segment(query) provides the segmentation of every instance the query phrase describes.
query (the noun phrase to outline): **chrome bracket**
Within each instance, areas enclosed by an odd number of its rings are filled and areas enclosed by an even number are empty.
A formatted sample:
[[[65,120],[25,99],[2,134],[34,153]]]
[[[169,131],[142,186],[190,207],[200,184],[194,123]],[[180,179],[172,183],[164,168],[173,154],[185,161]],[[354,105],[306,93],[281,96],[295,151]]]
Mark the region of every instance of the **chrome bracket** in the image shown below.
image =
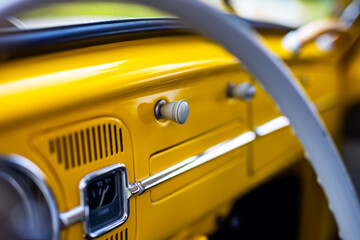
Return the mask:
[[[141,182],[132,182],[134,183],[130,183],[128,189],[129,190],[131,194],[128,198],[132,197],[133,195],[137,194],[141,195],[145,190],[141,184]]]

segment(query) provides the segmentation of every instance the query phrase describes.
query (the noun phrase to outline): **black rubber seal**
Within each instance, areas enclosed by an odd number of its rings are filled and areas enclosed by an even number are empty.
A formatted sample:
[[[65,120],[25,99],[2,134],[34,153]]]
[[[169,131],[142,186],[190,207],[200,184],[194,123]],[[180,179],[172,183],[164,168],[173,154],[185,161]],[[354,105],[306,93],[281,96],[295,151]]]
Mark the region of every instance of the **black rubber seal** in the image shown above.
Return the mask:
[[[14,29],[0,30],[0,61],[4,61],[17,58],[60,51],[97,45],[118,42],[165,36],[179,35],[200,34],[200,32],[183,22],[175,18],[152,18],[148,19],[133,19],[117,20],[100,22],[58,27],[24,30]],[[247,20],[251,25],[260,31],[263,30],[289,31],[292,29],[278,25]]]

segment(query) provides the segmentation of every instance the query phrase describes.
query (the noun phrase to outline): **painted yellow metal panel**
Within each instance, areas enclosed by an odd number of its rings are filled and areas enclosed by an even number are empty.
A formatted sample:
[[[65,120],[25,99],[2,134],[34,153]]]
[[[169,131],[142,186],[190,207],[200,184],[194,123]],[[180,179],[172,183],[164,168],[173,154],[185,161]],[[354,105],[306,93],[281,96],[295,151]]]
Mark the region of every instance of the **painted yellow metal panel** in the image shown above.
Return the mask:
[[[300,82],[320,113],[333,111],[340,117],[341,96],[336,65],[333,61],[315,61],[305,60],[305,61],[290,65],[293,72]],[[275,133],[260,138],[254,142],[252,171],[256,171],[268,163],[272,163],[277,157],[292,148],[296,148],[301,149],[300,145],[289,126]],[[252,114],[252,119],[253,129],[281,115],[281,113],[272,99],[261,88],[255,81],[254,83],[257,89],[257,94],[251,102]],[[333,124],[334,120],[339,124],[341,119],[335,118],[334,114],[323,115],[324,120],[332,134],[338,136],[340,130],[339,125]]]
[[[116,162],[124,162],[128,170],[130,181],[141,180],[149,175],[149,159],[152,154],[205,133],[232,120],[241,119],[242,127],[246,127],[246,103],[239,101],[229,100],[226,95],[226,87],[229,82],[243,82],[242,78],[245,74],[236,64],[236,60],[215,44],[198,37],[170,37],[156,39],[112,44],[18,60],[1,64],[1,96],[3,100],[0,108],[9,114],[1,115],[2,134],[0,138],[1,151],[20,154],[32,160],[46,173],[49,183],[54,192],[60,211],[66,211],[80,204],[78,186],[80,179],[90,172]],[[104,123],[104,118],[106,124],[116,122],[122,126],[124,139],[129,151],[122,157],[114,157],[66,170],[63,164],[58,164],[58,159],[49,153],[49,139],[65,136],[68,140],[67,145],[70,149],[68,136],[82,131]],[[154,105],[160,99],[171,101],[186,99],[189,103],[191,112],[188,122],[183,126],[167,121],[157,121],[154,116]],[[123,227],[106,235],[102,239],[109,237],[128,227],[129,239],[133,239],[137,228],[135,224],[138,218],[146,222],[148,216],[145,211],[136,210],[136,202],[148,200],[149,193],[130,200],[130,219]],[[63,238],[75,239],[82,237],[82,225],[78,223],[62,231]],[[143,224],[139,227],[143,234],[156,229]],[[193,198],[192,193],[187,192],[184,196],[191,202]],[[235,163],[244,171],[244,160]],[[85,143],[86,154],[80,159],[89,158],[88,147]],[[200,213],[186,217],[187,221],[196,218]],[[175,225],[172,229],[169,225],[167,235],[179,226]],[[201,213],[206,213],[209,207],[203,206]],[[210,174],[204,178],[216,182]],[[209,186],[197,194],[211,190]],[[150,201],[150,211],[156,210]],[[195,153],[196,146],[191,146],[191,152]],[[71,166],[71,152],[68,160]],[[160,218],[160,223],[166,219]]]
[[[88,173],[116,162],[124,162],[128,170],[130,182],[141,180],[167,167],[217,143],[235,136],[246,130],[250,130],[280,115],[274,104],[257,84],[257,96],[250,102],[227,98],[226,93],[227,84],[253,81],[233,57],[220,47],[205,38],[194,36],[178,36],[148,39],[109,44],[15,60],[0,64],[0,111],[5,114],[0,115],[0,151],[4,153],[16,153],[29,158],[45,172],[61,211],[66,211],[79,204],[78,186],[80,179]],[[266,141],[262,140],[241,148],[176,178],[144,194],[130,200],[130,218],[124,226],[105,235],[101,239],[112,238],[127,228],[129,239],[153,239],[168,238],[202,220],[210,213],[218,213],[223,205],[229,205],[233,200],[286,168],[301,158],[302,152],[288,128],[268,136]],[[66,136],[105,122],[109,124],[117,124],[124,129],[124,143],[129,151],[122,156],[115,156],[102,161],[67,170],[49,152],[49,138],[56,136]],[[336,86],[337,77],[324,66],[309,63],[296,66],[296,71],[316,76],[307,87],[310,96],[322,106],[328,106],[337,101]],[[182,126],[166,120],[156,120],[154,113],[155,103],[162,98],[168,101],[188,100],[190,108],[189,120]],[[62,231],[62,239],[81,239],[83,232],[82,227],[79,223]],[[279,37],[267,40],[274,49],[279,49]],[[290,61],[290,56],[279,50],[280,55]],[[337,120],[332,120],[332,126],[337,127]],[[287,144],[278,144],[284,140]],[[89,157],[88,151],[84,156]]]
[[[173,84],[175,79],[179,79],[185,74],[192,74],[205,69],[208,73],[211,69],[229,66],[236,67],[237,61],[229,54],[220,47],[199,37],[176,37],[158,38],[103,45],[70,51],[3,63],[0,67],[0,75],[1,83],[0,96],[3,100],[0,106],[1,111],[8,113],[0,118],[1,124],[22,120],[47,111],[77,105],[89,101],[101,101],[101,98],[110,98],[122,96],[137,92],[154,91],[159,87]],[[186,87],[185,81],[182,86]]]

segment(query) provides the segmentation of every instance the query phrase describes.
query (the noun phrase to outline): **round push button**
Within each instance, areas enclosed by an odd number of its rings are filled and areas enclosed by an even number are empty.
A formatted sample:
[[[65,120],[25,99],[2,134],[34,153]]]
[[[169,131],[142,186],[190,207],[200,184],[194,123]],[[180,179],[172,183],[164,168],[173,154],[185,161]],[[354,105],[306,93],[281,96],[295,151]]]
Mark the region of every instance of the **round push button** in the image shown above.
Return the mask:
[[[228,96],[231,97],[242,99],[246,101],[248,101],[253,97],[254,97],[256,90],[254,86],[250,83],[242,83],[240,84],[229,84],[227,91]]]
[[[189,114],[189,107],[188,103],[184,100],[182,100],[174,102],[167,103],[163,100],[161,100],[156,104],[155,109],[155,115],[157,119],[160,119],[165,118],[173,121],[179,124],[183,124],[187,121]]]

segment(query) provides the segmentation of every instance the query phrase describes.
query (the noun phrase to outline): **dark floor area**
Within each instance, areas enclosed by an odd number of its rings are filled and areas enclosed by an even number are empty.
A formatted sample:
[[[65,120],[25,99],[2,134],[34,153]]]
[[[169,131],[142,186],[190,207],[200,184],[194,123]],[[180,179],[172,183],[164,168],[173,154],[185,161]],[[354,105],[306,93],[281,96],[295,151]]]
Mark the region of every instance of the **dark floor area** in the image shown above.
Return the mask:
[[[269,182],[246,195],[238,200],[227,219],[218,219],[219,229],[208,239],[212,240],[225,239],[229,240],[236,239],[275,239],[279,240],[284,239],[288,240],[297,239],[298,234],[299,212],[300,186],[300,182],[296,177],[288,176]]]

